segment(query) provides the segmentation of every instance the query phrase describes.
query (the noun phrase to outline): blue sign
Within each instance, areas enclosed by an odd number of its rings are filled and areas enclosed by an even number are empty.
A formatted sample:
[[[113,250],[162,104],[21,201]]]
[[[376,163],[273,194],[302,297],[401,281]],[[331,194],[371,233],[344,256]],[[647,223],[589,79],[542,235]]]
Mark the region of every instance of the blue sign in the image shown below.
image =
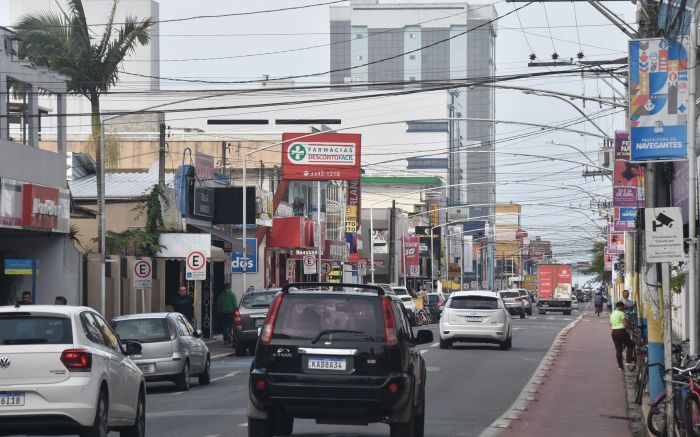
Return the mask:
[[[257,238],[247,238],[247,245],[246,249],[247,253],[247,263],[246,273],[257,273],[258,269]],[[243,273],[243,261],[244,257],[242,252],[232,252],[231,255],[232,264],[231,262],[232,273]]]
[[[660,38],[636,40],[630,41],[629,50],[629,98],[631,161],[680,160],[687,159],[688,108],[689,104],[688,61],[688,40],[685,36],[681,42],[669,41]]]
[[[4,268],[4,273],[7,275],[32,275],[34,267],[33,260],[31,259],[5,259]]]

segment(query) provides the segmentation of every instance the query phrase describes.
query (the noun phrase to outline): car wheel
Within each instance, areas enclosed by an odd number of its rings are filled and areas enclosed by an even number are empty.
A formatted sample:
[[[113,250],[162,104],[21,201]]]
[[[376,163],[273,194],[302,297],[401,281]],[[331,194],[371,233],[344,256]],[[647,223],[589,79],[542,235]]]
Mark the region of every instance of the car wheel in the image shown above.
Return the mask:
[[[107,437],[109,432],[109,419],[108,398],[105,390],[101,390],[99,396],[93,425],[82,429],[79,432],[80,437]]]
[[[566,315],[571,315],[571,310],[567,311],[564,311],[563,314]]]
[[[270,421],[264,419],[260,419],[248,418],[248,437],[273,437],[273,429]]]
[[[424,437],[425,417],[425,390],[423,389],[421,394],[422,398],[418,408],[415,415],[414,437]]]
[[[532,313],[532,309],[528,309],[527,312],[527,314],[528,316],[532,316],[533,312]]]
[[[285,414],[274,415],[272,425],[273,431],[273,435],[282,436],[290,436],[293,432],[294,419],[293,416],[283,415]]]
[[[526,316],[525,312],[523,311],[519,313],[519,317],[522,319],[524,319]]]
[[[390,437],[415,437],[415,415],[410,413],[410,418],[408,422],[390,422]]]
[[[209,356],[206,359],[204,371],[200,374],[198,378],[200,386],[201,385],[209,385],[211,381],[210,373],[210,369],[211,365]]]
[[[509,350],[512,346],[512,336],[509,336],[505,341],[499,344],[500,349],[503,350]]]
[[[246,356],[247,352],[247,348],[244,344],[240,343],[239,343],[235,345],[236,352],[236,356],[241,357]]]
[[[180,374],[176,378],[175,382],[178,390],[181,391],[188,391],[190,387],[189,363],[189,361],[186,361]]]
[[[139,393],[138,403],[137,403],[135,420],[133,425],[120,431],[120,437],[145,437],[145,431],[146,427],[145,420],[145,396],[141,393]]]
[[[439,345],[440,349],[448,349],[450,345],[450,341],[441,339],[439,341]]]

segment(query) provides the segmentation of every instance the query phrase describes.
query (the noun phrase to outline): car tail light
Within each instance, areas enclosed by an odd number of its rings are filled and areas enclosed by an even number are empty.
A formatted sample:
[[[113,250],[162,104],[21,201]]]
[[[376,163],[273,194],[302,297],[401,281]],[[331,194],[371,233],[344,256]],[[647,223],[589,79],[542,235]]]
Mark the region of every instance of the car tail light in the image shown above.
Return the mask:
[[[396,326],[392,309],[391,304],[390,298],[384,297],[382,301],[384,315],[385,333],[385,340],[388,347],[392,347],[398,345]]]
[[[233,322],[234,326],[238,327],[242,327],[242,322],[241,315],[239,310],[236,310],[234,313],[234,318]]]
[[[261,344],[268,344],[271,342],[274,330],[274,326],[279,309],[284,295],[279,293],[272,302],[260,334],[260,340]]]
[[[394,383],[390,383],[388,386],[388,389],[390,393],[397,393],[398,391],[398,384]]]
[[[266,387],[266,384],[264,380],[261,379],[257,381],[255,385],[256,389],[260,391],[264,391]]]
[[[71,349],[63,351],[60,359],[64,366],[71,372],[91,372],[92,356],[90,352],[78,349]]]

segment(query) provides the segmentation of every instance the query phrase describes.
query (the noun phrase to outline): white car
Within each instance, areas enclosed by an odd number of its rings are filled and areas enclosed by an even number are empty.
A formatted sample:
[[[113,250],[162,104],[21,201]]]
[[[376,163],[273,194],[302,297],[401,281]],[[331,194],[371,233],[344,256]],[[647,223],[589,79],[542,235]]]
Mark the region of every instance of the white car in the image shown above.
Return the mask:
[[[571,309],[574,310],[579,310],[579,303],[577,297],[574,295],[572,295],[571,298]]]
[[[441,349],[446,349],[455,342],[497,343],[503,351],[510,349],[512,345],[512,319],[499,294],[489,291],[459,291],[451,294],[446,304],[440,319],[439,327],[440,339],[439,344]]]
[[[413,298],[405,287],[392,287],[392,289],[402,302],[408,314],[411,323],[415,324],[415,320],[417,308],[413,299]]]
[[[145,437],[145,382],[142,372],[126,354],[140,354],[141,346],[135,342],[127,342],[124,347],[107,322],[94,310],[85,306],[0,306],[0,435],[15,434],[79,433],[81,437],[106,437],[110,430],[119,430],[123,437]]]

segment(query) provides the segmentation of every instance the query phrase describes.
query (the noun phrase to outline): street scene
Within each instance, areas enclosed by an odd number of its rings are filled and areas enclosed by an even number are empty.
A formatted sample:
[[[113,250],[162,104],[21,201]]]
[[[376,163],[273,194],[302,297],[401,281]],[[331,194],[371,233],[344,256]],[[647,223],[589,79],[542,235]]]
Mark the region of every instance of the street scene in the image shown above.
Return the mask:
[[[0,13],[0,435],[157,436],[455,436],[700,436],[700,300],[698,288],[697,16],[695,2],[464,0],[267,0],[263,2],[128,0],[1,0]]]

